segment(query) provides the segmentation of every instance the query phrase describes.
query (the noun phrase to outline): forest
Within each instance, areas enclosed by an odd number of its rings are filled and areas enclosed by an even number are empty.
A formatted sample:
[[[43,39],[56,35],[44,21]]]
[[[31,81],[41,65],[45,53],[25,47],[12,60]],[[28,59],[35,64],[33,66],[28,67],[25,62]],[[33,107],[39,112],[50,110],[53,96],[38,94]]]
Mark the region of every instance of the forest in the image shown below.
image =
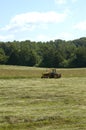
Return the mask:
[[[75,68],[86,67],[86,37],[83,37],[78,39],[67,41],[59,39],[53,41],[41,42],[42,41],[38,42],[28,40],[24,41],[16,41],[0,42],[0,64],[9,65],[29,66],[43,67],[50,68]]]

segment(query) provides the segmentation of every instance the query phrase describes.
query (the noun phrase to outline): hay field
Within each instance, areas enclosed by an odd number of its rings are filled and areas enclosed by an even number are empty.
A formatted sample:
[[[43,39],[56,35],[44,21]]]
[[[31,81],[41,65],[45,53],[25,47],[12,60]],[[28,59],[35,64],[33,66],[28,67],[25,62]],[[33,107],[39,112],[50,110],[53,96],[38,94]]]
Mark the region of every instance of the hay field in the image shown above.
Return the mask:
[[[62,78],[58,79],[41,79],[40,77],[42,73],[43,72],[47,70],[42,68],[37,68],[10,66],[0,66],[0,130],[85,130],[86,128],[86,69],[58,69],[58,71],[62,73]]]

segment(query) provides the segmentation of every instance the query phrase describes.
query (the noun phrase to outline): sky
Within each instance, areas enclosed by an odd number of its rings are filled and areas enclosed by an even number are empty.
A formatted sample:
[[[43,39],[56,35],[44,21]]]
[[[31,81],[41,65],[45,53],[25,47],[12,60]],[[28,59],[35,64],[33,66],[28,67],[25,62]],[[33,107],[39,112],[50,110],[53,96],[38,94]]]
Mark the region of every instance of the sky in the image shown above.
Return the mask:
[[[47,41],[60,39],[68,41],[68,40],[72,40],[77,39],[82,37],[86,37],[86,0],[0,0],[0,41],[15,41],[13,40],[20,41],[28,40],[35,41]]]

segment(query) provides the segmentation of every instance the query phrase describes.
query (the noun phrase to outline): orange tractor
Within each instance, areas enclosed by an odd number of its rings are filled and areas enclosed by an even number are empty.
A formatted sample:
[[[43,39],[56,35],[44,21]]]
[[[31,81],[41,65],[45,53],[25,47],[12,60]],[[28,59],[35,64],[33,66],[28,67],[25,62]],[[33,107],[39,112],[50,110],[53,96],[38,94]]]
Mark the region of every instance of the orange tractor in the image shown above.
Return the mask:
[[[61,74],[56,72],[56,69],[52,69],[52,71],[51,72],[47,72],[42,74],[41,78],[61,78]]]

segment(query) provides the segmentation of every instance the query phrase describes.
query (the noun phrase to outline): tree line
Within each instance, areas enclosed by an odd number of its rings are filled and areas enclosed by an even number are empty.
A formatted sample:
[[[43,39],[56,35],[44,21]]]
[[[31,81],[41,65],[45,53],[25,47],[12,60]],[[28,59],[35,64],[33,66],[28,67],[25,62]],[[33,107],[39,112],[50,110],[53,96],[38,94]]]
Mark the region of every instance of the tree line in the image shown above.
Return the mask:
[[[0,64],[11,65],[31,66],[44,67],[63,68],[86,67],[86,37],[82,37],[82,38],[74,40],[68,41],[62,40],[60,39],[52,41],[42,42],[35,42],[28,40],[24,41],[20,41],[4,42],[0,42]]]

